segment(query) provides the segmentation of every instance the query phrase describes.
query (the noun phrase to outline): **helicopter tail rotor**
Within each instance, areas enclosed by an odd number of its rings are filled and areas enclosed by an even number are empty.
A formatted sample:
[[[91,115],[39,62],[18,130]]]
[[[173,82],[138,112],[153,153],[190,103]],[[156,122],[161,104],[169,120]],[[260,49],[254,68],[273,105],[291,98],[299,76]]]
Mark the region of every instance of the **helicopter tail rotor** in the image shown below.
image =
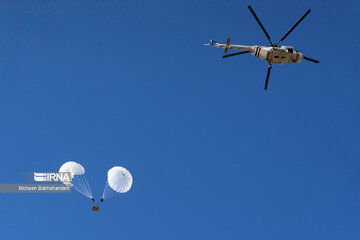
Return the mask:
[[[228,52],[229,47],[230,49],[230,43],[231,39],[229,38],[228,38],[225,45],[224,49],[224,53],[227,54]]]

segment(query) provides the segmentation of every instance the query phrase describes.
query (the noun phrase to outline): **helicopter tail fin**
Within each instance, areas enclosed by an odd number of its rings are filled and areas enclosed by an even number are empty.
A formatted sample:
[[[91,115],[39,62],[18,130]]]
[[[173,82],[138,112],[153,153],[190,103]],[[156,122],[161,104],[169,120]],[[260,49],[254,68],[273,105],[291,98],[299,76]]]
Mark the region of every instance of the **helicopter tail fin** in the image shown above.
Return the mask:
[[[214,40],[210,40],[210,42],[206,44],[202,44],[205,45],[216,45],[216,43],[219,43]]]

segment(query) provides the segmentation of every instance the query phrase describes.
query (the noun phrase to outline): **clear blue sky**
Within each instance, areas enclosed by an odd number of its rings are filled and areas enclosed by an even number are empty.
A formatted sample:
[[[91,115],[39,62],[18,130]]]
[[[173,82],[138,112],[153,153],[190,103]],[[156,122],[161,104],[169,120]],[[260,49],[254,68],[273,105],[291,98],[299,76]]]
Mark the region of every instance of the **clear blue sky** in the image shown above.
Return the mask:
[[[360,238],[360,116],[359,47],[360,27],[358,1],[176,1],[115,1],[111,0],[65,1],[0,1],[0,139],[1,183],[23,182],[25,173],[36,171],[57,171],[63,162],[74,160],[84,165],[95,196],[101,196],[107,170],[116,165],[124,166],[132,172],[135,181],[129,193],[107,200],[98,213],[90,211],[91,201],[76,192],[56,195],[1,194],[0,239],[92,239],[227,240],[242,239],[260,240],[271,239],[284,240],[323,239],[332,240]],[[268,92],[263,90],[267,67],[266,63],[248,54],[223,60],[221,49],[201,46],[212,39],[224,42],[230,36],[233,44],[266,45],[268,41],[246,7],[251,4],[275,42],[311,7],[312,11],[283,43],[302,51],[306,56],[319,59],[321,64],[304,62],[273,67]]]

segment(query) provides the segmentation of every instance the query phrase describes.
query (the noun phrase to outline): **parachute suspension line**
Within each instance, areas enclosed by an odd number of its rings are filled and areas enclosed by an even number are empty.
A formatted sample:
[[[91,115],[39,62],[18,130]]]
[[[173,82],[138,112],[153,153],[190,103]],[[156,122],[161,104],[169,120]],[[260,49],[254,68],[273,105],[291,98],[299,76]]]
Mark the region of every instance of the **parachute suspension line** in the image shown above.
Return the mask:
[[[79,176],[79,180],[81,181],[79,181],[81,185],[81,188],[85,190],[83,191],[86,192],[86,195],[84,195],[90,198],[92,198],[93,197],[91,191],[90,186],[89,188],[87,179],[84,175],[80,175],[82,176]]]
[[[89,187],[89,183],[85,175],[81,175],[80,178],[81,179],[83,184],[85,188],[87,193],[88,193],[89,197],[89,198],[93,198],[93,197],[90,186]]]
[[[87,197],[90,197],[90,195],[87,190],[85,186],[84,187],[84,183],[80,180],[83,180],[79,177],[81,176],[75,176],[72,180],[73,189],[77,191]]]
[[[109,194],[111,190],[111,188],[109,186],[107,181],[106,181],[102,197],[103,201],[104,200],[108,198],[109,198]]]
[[[87,197],[92,198],[93,198],[91,190],[88,182],[86,177],[83,175],[75,175],[73,179],[72,180],[73,189],[77,191]]]
[[[72,183],[72,188],[85,196],[88,197],[88,195],[84,188],[81,185],[79,181],[80,180],[74,180],[73,178]]]
[[[91,198],[93,198],[93,195],[91,190],[90,185],[86,177],[85,176],[84,174],[83,178],[84,176],[84,180],[87,190],[90,194]]]
[[[114,196],[115,195],[119,193],[117,192],[112,189],[111,188],[108,183],[109,182],[106,182],[102,198],[104,200]]]

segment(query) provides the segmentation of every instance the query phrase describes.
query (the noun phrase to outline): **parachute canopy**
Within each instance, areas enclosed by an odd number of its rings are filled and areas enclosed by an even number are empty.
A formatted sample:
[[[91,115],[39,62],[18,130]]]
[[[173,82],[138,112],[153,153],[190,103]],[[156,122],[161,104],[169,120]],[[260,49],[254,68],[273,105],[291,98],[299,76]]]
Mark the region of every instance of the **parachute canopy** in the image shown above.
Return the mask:
[[[125,168],[119,166],[115,166],[108,171],[107,178],[107,183],[106,183],[102,199],[105,199],[110,197],[116,194],[117,193],[124,193],[129,191],[132,185],[133,179],[131,173]]]
[[[83,166],[78,163],[71,161],[65,163],[60,167],[59,172],[70,172],[71,174],[71,179],[72,177],[71,183],[67,182],[63,182],[64,184],[68,186],[72,186],[74,190],[75,190],[87,197],[92,198],[93,198],[90,186],[86,177],[85,176],[85,170]]]
[[[133,181],[131,173],[126,169],[122,167],[118,166],[111,168],[108,172],[108,183],[111,189],[115,191],[120,193],[124,193],[130,190]]]
[[[85,174],[85,170],[83,166],[78,163],[71,161],[65,163],[60,167],[59,172],[69,172],[71,173],[71,177],[74,178],[75,175],[83,175]]]

